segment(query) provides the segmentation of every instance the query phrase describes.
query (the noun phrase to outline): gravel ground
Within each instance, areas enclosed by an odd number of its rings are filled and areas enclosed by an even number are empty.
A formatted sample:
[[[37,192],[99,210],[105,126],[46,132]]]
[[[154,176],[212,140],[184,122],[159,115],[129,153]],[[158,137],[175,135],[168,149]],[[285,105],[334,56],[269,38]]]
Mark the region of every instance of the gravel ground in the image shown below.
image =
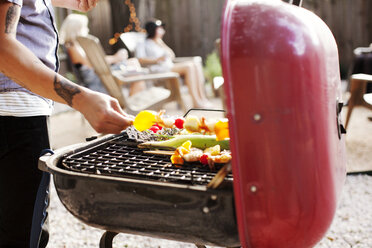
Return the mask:
[[[372,177],[359,175],[357,176],[348,176],[345,183],[334,220],[328,232],[315,248],[372,248]],[[50,231],[51,236],[48,248],[97,248],[103,231],[95,228],[90,227],[82,223],[67,212],[60,202],[52,184],[51,191],[51,199],[49,211]],[[372,170],[372,160],[369,158],[372,150],[372,122],[367,121],[367,116],[371,116],[371,112],[362,108],[356,108],[353,113],[346,140],[346,144],[348,155],[348,171]],[[52,117],[51,124],[52,133],[54,133],[54,143],[52,140],[53,147],[56,148],[74,143],[82,142],[84,137],[95,133],[88,129],[86,123],[82,122],[79,114],[72,112],[66,117],[59,115]],[[122,248],[126,247],[135,248],[184,248],[195,247],[193,244],[183,243],[127,234],[120,234],[114,239],[114,248]],[[79,131],[79,129],[71,124],[80,125],[83,129]],[[69,125],[63,119],[67,117]],[[67,132],[62,128],[69,128]]]
[[[330,229],[326,235],[316,247],[317,248],[335,247],[340,248],[372,248],[372,210],[371,206],[372,200],[372,177],[358,175],[360,176],[348,176],[342,193],[342,197],[337,210],[336,215]]]
[[[368,176],[348,176],[345,184],[340,202],[333,222],[330,229],[326,235],[315,248],[372,248],[372,210],[371,206],[372,200],[372,177]],[[59,200],[53,186],[51,192],[51,202],[49,210],[50,221],[49,225],[51,235],[48,248],[97,248],[103,231],[86,225],[79,221],[66,211]],[[193,244],[184,243],[133,235],[123,234],[119,234],[114,240],[114,248],[121,248],[196,248]]]

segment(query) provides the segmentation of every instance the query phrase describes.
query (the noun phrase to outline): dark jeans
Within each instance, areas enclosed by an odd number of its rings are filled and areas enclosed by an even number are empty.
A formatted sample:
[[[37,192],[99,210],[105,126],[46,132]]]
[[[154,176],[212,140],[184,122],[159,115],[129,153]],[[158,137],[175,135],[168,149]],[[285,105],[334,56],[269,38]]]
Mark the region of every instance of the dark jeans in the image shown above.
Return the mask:
[[[42,231],[42,226],[47,216],[46,209],[48,204],[49,174],[41,172],[37,167],[38,159],[42,150],[49,148],[49,141],[47,127],[47,117],[43,116],[29,117],[10,117],[0,116],[0,248],[9,247],[17,247],[28,248],[45,247],[48,240],[48,233],[46,230]]]

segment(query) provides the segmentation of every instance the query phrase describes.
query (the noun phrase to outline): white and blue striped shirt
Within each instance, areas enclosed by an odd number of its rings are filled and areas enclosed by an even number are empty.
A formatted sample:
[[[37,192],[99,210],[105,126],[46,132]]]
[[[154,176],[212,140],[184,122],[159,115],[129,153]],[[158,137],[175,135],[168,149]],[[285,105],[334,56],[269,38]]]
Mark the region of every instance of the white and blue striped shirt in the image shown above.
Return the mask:
[[[17,40],[27,47],[47,66],[53,70],[57,71],[59,66],[57,54],[58,44],[58,36],[54,18],[54,11],[50,0],[6,0],[22,7],[16,35]],[[52,111],[52,101],[44,98],[33,93],[22,87],[4,75],[0,73],[0,116],[15,116],[20,117],[29,116],[50,115]]]

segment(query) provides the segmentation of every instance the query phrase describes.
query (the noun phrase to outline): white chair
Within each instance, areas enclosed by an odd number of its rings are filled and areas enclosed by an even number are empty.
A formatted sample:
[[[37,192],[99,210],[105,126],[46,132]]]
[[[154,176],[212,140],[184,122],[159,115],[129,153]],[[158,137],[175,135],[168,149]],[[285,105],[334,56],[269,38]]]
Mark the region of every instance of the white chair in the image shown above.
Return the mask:
[[[370,109],[372,109],[372,93],[366,93],[366,90],[367,82],[372,82],[372,75],[366,74],[353,74],[352,76],[351,74],[350,87],[350,91],[351,95],[348,102],[348,109],[346,118],[345,129],[348,126],[352,112],[354,107],[360,105]]]
[[[186,109],[180,93],[180,87],[179,74],[171,72],[165,73],[157,73],[140,75],[128,76],[120,71],[112,71],[105,59],[105,54],[98,38],[89,35],[85,37],[78,37],[77,40],[85,52],[96,73],[99,77],[110,95],[118,100],[123,109],[130,114],[135,114],[144,109],[149,109],[160,110],[164,104],[172,101],[176,101],[184,112]],[[164,85],[166,87],[151,87],[131,96],[126,97],[122,90],[122,86],[142,81],[153,81],[155,80]]]

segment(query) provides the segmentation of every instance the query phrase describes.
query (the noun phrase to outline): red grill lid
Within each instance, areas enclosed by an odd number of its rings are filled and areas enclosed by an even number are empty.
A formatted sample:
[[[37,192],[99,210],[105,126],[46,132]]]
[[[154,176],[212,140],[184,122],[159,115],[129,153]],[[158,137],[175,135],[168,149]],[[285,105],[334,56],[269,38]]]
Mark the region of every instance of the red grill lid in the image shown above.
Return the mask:
[[[338,53],[336,43],[328,27],[314,14],[304,9],[280,1],[270,0],[232,0],[227,1],[222,24],[222,58],[224,77],[233,156],[234,190],[240,239],[243,247],[296,247],[312,247],[321,239],[330,225],[335,212],[337,200],[345,177],[345,152],[343,135],[339,135],[338,102],[341,98]]]

